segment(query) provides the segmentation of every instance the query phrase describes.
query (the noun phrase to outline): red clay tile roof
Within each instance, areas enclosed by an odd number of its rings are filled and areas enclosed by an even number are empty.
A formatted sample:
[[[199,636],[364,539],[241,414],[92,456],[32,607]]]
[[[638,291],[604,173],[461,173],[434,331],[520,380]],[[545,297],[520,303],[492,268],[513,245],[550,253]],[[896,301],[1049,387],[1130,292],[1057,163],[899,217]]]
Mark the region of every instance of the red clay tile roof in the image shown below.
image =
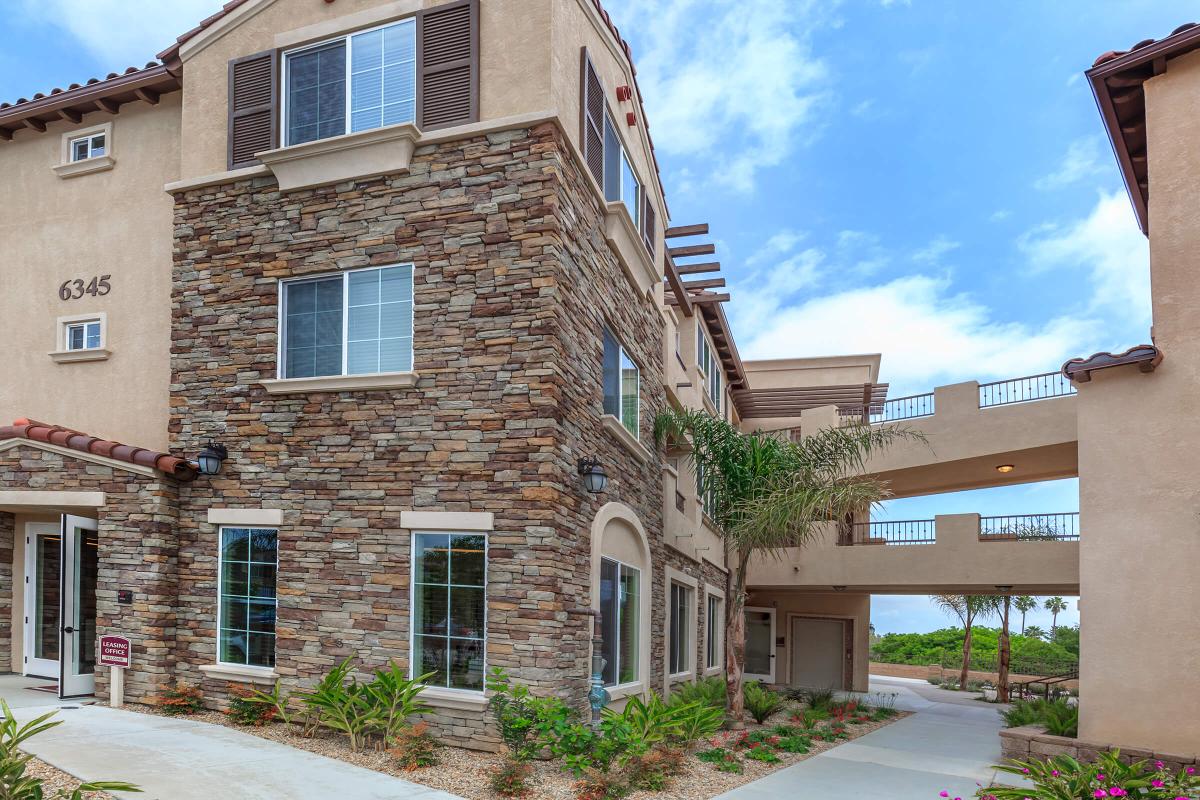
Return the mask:
[[[1146,39],[1136,43],[1128,51],[1109,51],[1099,56],[1086,74],[1101,113],[1139,224],[1144,234],[1149,232],[1148,207],[1149,189],[1147,156],[1144,81],[1167,70],[1168,60],[1200,48],[1200,24],[1188,23],[1178,27],[1168,36],[1161,39]]]
[[[0,440],[20,438],[47,443],[107,458],[155,469],[178,480],[189,481],[198,475],[198,467],[186,459],[108,440],[101,439],[70,429],[26,419],[19,419],[9,426],[0,426]]]
[[[1068,361],[1061,367],[1062,374],[1070,380],[1078,382],[1088,382],[1091,378],[1091,371],[1132,364],[1137,364],[1140,371],[1147,373],[1153,371],[1162,362],[1163,354],[1158,348],[1150,344],[1140,344],[1120,353],[1098,352],[1087,358],[1076,358]]]

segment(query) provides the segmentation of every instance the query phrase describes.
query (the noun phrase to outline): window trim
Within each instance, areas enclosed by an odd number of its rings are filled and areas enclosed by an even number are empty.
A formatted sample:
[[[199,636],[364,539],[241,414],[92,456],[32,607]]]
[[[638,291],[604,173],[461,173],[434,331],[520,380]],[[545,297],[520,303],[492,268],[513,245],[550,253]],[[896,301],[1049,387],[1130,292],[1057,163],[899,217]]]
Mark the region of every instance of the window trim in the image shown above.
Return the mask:
[[[73,137],[68,140],[68,155],[71,163],[77,163],[95,158],[99,158],[107,155],[108,147],[108,139],[104,131],[95,131]],[[105,142],[104,152],[97,155],[93,155],[93,143],[96,138],[103,138]],[[75,158],[75,145],[80,142],[87,142],[87,154],[81,158]]]
[[[274,672],[278,663],[278,645],[279,583],[280,527],[274,526],[235,524],[220,524],[217,530],[217,566],[215,591],[216,599],[215,629],[216,635],[214,664],[220,669],[230,669]],[[227,662],[222,659],[221,637],[222,633],[222,594],[224,558],[223,535],[225,529],[258,530],[274,530],[276,535],[276,575],[274,600],[276,613],[274,635],[276,666],[266,666],[232,662]]]
[[[409,261],[390,264],[278,279],[277,289],[277,342],[275,379],[264,383],[270,393],[284,393],[290,389],[320,391],[322,384],[332,384],[335,391],[338,383],[350,384],[349,388],[375,388],[380,376],[400,376],[399,383],[385,381],[386,388],[396,385],[411,386],[415,377],[415,328],[416,308],[415,285],[415,265]],[[410,343],[410,370],[398,371],[367,373],[346,373],[348,355],[349,291],[349,276],[355,273],[384,270],[399,267],[410,268],[410,302],[413,307],[410,317],[409,339]],[[285,377],[286,319],[286,286],[295,283],[325,280],[341,275],[342,281],[342,341],[341,372],[333,375]]]
[[[109,121],[100,124],[76,128],[62,133],[60,139],[60,162],[51,169],[61,178],[65,179],[112,169],[116,163],[112,155],[114,151],[113,122]],[[102,134],[105,138],[105,154],[72,161],[72,143],[81,139],[94,137]]]
[[[484,538],[484,579],[483,583],[484,613],[482,645],[483,661],[482,673],[483,687],[478,690],[467,689],[429,684],[427,689],[434,690],[445,698],[461,697],[466,698],[476,698],[484,696],[488,675],[489,615],[490,545],[491,531],[475,530],[459,530],[415,529],[410,532],[409,561],[408,636],[409,653],[408,674],[410,680],[420,676],[416,672],[415,646],[416,628],[416,585],[415,577],[416,550],[418,537],[422,535],[447,535],[480,536]],[[448,600],[447,607],[447,617],[451,614]]]
[[[619,681],[621,664],[620,659],[620,650],[621,642],[619,638],[621,620],[619,595],[616,602],[617,616],[614,625],[618,635],[618,640],[615,644],[616,661],[614,663],[614,672],[618,680],[610,685],[604,683],[604,688],[611,693],[618,690],[627,690],[641,685],[643,681],[642,670],[643,658],[642,649],[645,645],[644,633],[641,629],[643,620],[642,607],[647,599],[644,590],[643,575],[647,572],[642,568],[625,562],[617,558],[601,554],[600,559],[600,581],[603,580],[603,562],[607,561],[617,565],[617,590],[619,590],[622,571],[628,569],[638,573],[638,597],[639,605],[636,621],[637,627],[634,638],[638,647],[638,655],[636,659],[634,680],[623,683]]]
[[[642,419],[641,390],[641,366],[625,347],[621,339],[615,335],[611,326],[604,324],[601,342],[601,382],[602,416],[612,416],[626,432],[630,434],[637,443],[641,442],[640,436]],[[603,351],[604,351],[604,336],[610,337],[617,346],[618,355],[617,364],[617,413],[613,414],[603,407],[605,368]],[[635,392],[637,403],[637,424],[632,431],[626,424],[623,400],[623,391],[622,360],[623,356],[631,363],[637,372],[637,387]]]
[[[695,655],[693,651],[694,636],[690,635],[696,619],[695,598],[696,592],[694,586],[689,586],[676,578],[668,581],[668,631],[667,654],[668,663],[667,674],[672,679],[687,677],[695,674]],[[676,616],[677,608],[672,595],[677,590],[682,594],[683,606],[683,624],[679,627]],[[679,647],[678,653],[681,663],[676,665],[670,663],[672,647]],[[681,644],[675,641],[675,632],[681,633],[683,640]],[[682,666],[682,669],[672,669],[673,666]]]
[[[291,143],[288,126],[288,81],[290,70],[290,57],[341,41],[345,43],[345,94],[344,127],[342,133],[323,139],[331,139],[347,135],[403,125],[417,125],[417,100],[418,78],[417,71],[420,61],[418,47],[417,14],[412,14],[367,27],[351,30],[319,40],[291,47],[280,52],[279,115],[279,134],[280,148],[294,147],[324,140],[319,138],[300,143]],[[414,48],[413,93],[413,120],[361,130],[352,132],[352,99],[351,95],[353,47],[352,37],[372,32],[403,24],[412,24]]]
[[[706,615],[704,652],[705,656],[704,675],[709,676],[722,673],[724,669],[725,653],[725,606],[726,598],[724,592],[706,583],[705,588],[705,611]],[[712,603],[715,599],[719,613],[715,616],[716,626],[713,626]],[[715,643],[715,663],[710,664],[708,657],[713,647]]]
[[[47,354],[57,363],[70,363],[88,361],[105,360],[112,354],[108,347],[107,312],[95,312],[57,317],[56,323],[56,348]],[[99,345],[93,348],[69,349],[68,331],[71,326],[98,322],[100,329],[100,338]]]
[[[689,591],[688,614],[687,626],[691,633],[687,656],[688,669],[684,672],[670,673],[670,617],[664,620],[662,629],[664,642],[662,662],[665,689],[669,693],[671,685],[675,683],[694,680],[697,675],[697,648],[698,644],[697,625],[698,620],[696,599],[699,595],[700,581],[684,572],[668,565],[665,569],[663,585],[665,602],[669,613],[673,613],[670,601],[672,583],[681,585]]]

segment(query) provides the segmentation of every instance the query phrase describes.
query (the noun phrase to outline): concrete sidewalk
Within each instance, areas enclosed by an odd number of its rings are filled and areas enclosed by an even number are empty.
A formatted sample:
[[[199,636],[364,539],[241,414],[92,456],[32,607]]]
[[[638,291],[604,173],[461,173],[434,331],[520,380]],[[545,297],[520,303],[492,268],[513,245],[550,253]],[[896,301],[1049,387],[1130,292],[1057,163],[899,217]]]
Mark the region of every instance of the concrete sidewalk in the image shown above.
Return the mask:
[[[871,692],[896,693],[896,708],[916,712],[911,716],[720,796],[719,800],[772,800],[776,798],[886,798],[890,800],[936,800],[940,791],[945,790],[953,797],[971,798],[980,784],[987,786],[996,774],[992,766],[1001,758],[998,732],[1003,723],[995,706],[968,699],[968,695],[942,691],[924,682],[900,678],[871,677]]]
[[[27,752],[82,780],[120,780],[140,786],[144,793],[117,795],[130,800],[208,800],[230,798],[241,800],[328,800],[335,797],[356,800],[460,800],[454,795],[217,725],[118,710],[93,705],[57,707],[50,705],[13,709],[22,723],[54,709],[63,724],[28,741]]]

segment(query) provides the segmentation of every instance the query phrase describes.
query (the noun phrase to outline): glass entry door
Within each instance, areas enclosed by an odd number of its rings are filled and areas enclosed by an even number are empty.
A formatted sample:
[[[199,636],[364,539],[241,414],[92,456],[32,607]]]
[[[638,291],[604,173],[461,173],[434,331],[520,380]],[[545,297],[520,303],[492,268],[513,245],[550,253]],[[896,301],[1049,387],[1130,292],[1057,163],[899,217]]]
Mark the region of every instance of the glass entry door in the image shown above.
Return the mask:
[[[775,683],[775,609],[745,607],[745,663],[744,678],[748,680],[758,680],[768,683]]]
[[[24,674],[53,681],[59,678],[60,623],[59,618],[62,544],[61,525],[54,523],[29,523],[26,527],[25,547]]]
[[[96,641],[96,591],[98,567],[98,536],[96,520],[67,515],[63,517],[62,584],[66,589],[61,596],[60,611],[61,629],[59,697],[70,697],[93,694]]]

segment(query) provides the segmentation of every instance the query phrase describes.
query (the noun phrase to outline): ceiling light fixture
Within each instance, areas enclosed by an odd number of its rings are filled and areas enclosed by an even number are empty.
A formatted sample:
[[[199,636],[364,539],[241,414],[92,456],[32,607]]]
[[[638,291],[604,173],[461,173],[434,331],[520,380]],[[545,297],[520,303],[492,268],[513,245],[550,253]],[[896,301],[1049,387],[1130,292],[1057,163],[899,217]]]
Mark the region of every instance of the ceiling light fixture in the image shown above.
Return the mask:
[[[1011,473],[1015,470],[1015,466],[1012,464],[1002,464],[995,467],[995,470],[1003,474]]]

